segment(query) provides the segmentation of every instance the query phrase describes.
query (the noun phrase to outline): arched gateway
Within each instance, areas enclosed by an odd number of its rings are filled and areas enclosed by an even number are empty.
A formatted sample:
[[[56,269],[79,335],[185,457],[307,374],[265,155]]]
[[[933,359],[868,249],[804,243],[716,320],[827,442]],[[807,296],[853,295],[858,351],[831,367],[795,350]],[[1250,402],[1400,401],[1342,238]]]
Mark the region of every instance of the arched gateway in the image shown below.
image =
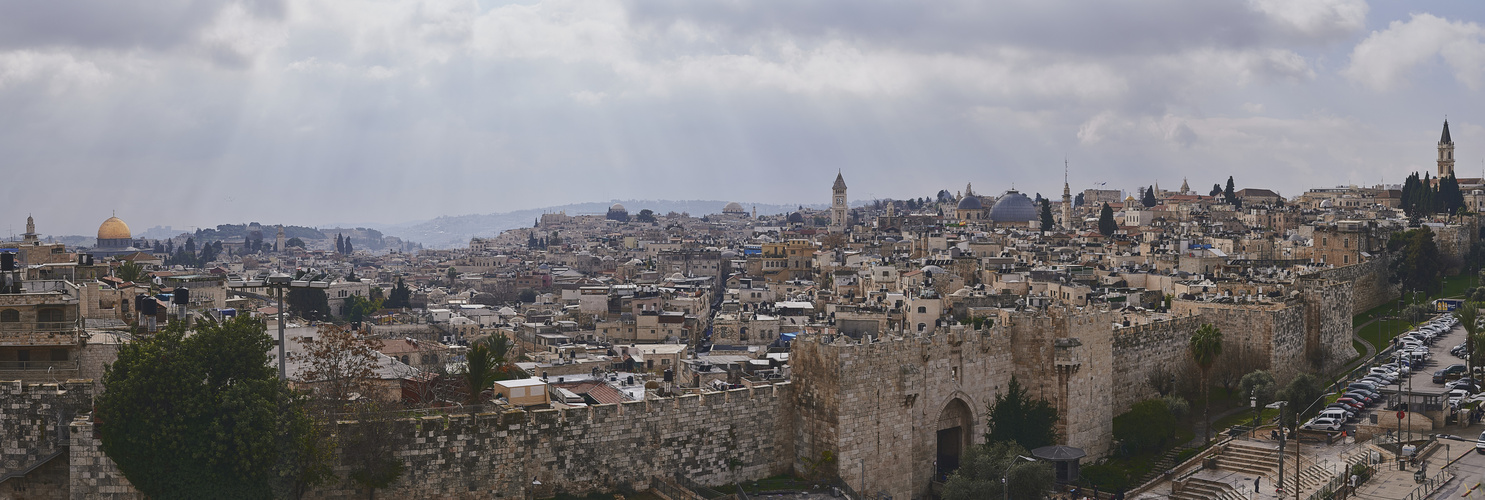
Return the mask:
[[[940,413],[937,421],[936,460],[935,481],[941,481],[959,467],[962,455],[972,442],[974,418],[969,405],[963,400],[956,397],[949,401]]]

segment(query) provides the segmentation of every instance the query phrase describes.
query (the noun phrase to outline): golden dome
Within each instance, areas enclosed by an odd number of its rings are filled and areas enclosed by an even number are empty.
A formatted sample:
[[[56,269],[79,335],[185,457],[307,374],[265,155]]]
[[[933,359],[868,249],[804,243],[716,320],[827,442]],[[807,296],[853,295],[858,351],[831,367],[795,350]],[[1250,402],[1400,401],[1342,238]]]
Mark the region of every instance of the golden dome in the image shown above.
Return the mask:
[[[101,240],[110,239],[132,239],[130,230],[126,223],[117,217],[110,217],[100,225],[97,235],[97,239]]]

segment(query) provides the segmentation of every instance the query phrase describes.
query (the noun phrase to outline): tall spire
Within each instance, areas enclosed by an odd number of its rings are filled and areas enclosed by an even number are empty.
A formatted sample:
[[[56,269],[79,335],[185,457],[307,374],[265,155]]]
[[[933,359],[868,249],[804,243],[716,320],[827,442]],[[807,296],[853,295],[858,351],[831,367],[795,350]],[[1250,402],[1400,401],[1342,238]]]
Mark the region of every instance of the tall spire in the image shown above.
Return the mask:
[[[1438,155],[1437,159],[1438,169],[1438,177],[1450,176],[1454,176],[1454,166],[1455,162],[1454,155],[1454,144],[1450,135],[1447,119],[1445,120],[1440,142],[1438,144]]]

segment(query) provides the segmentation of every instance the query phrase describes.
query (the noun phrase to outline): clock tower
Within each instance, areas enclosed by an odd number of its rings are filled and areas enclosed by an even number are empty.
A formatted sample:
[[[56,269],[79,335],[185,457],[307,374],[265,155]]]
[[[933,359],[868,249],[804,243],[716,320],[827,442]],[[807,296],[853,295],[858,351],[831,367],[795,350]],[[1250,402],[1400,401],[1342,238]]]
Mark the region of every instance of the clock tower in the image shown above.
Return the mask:
[[[837,177],[833,185],[832,192],[832,196],[830,226],[830,231],[834,233],[840,233],[844,232],[849,223],[846,196],[847,187],[839,170]]]

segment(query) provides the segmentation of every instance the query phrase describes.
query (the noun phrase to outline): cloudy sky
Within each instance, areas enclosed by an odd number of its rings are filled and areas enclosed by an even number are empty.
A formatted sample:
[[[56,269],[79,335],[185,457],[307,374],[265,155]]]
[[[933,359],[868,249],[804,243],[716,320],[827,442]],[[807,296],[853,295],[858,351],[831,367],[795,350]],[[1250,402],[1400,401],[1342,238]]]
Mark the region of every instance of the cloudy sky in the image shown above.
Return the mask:
[[[979,193],[997,194],[1013,185],[1023,191],[1060,194],[1064,157],[1075,187],[1178,187],[1185,176],[1202,192],[1233,174],[1239,187],[1266,187],[1290,196],[1312,187],[1399,180],[1414,169],[1431,171],[1442,120],[1448,114],[1462,173],[1485,171],[1485,7],[1483,3],[1338,0],[923,2],[861,0],[427,1],[264,0],[229,2],[80,0],[0,3],[0,161],[6,174],[0,193],[9,208],[0,229],[19,232],[29,211],[47,234],[89,234],[114,210],[138,231],[158,224],[179,227],[250,221],[319,225],[334,222],[387,223],[608,199],[714,199],[787,203],[824,203],[837,168],[845,174],[852,198],[917,197],[972,182]]]

